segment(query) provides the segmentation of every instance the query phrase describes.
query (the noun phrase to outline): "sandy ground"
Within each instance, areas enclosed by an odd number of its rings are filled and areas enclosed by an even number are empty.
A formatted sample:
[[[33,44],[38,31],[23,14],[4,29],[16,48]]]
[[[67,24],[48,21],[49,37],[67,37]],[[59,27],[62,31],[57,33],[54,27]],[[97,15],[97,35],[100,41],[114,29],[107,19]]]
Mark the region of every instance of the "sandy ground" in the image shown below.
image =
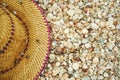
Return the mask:
[[[51,48],[51,52],[49,56],[49,60],[47,65],[45,69],[40,76],[38,80],[120,80],[120,0],[39,0],[40,4],[39,5],[44,9],[46,17],[50,25],[51,29],[51,41],[52,39]]]

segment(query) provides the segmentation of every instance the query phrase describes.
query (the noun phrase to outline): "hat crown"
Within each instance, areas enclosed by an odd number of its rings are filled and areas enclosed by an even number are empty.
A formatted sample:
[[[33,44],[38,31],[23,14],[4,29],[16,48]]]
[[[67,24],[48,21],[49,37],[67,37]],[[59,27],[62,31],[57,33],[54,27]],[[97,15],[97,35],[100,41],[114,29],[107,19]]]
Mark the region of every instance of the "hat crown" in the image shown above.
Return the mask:
[[[14,34],[14,25],[12,24],[13,22],[11,19],[11,15],[10,17],[8,12],[4,7],[0,6],[0,25],[1,23],[0,27],[0,31],[1,29],[0,34],[0,45],[1,43],[0,48],[0,54],[5,52],[5,51],[11,42],[13,38]]]
[[[1,12],[0,19],[0,25],[1,23],[0,27],[1,31],[0,32],[0,73],[4,73],[12,69],[13,68],[19,63],[22,58],[24,54],[27,49],[28,41],[28,32],[27,28],[25,24],[19,16],[14,14],[4,6],[0,6],[0,14]]]

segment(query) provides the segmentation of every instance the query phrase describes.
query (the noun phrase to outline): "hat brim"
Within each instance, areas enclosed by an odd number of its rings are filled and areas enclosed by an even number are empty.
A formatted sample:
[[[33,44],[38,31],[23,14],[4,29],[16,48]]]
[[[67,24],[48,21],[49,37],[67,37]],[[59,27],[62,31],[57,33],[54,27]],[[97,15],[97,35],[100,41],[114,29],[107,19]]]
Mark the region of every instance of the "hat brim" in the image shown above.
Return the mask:
[[[5,73],[1,75],[0,76],[0,80],[31,80],[35,79],[36,80],[39,76],[45,67],[48,60],[48,58],[50,51],[50,29],[47,21],[45,17],[44,12],[37,4],[34,0],[22,0],[22,3],[19,3],[18,0],[0,0],[0,4],[5,3],[10,7],[7,8],[11,11],[16,11],[19,16],[21,17],[28,27],[29,28],[30,36],[29,45],[24,57],[22,59],[19,64],[12,69]],[[39,43],[35,43],[36,39],[39,39],[40,41]],[[28,58],[25,57],[28,56]]]

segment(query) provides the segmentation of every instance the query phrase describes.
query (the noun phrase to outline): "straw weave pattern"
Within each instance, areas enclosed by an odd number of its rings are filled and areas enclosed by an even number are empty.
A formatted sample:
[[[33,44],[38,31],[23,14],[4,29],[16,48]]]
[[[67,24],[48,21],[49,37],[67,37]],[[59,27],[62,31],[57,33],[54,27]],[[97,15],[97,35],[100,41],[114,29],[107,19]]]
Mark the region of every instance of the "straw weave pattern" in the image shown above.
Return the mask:
[[[4,53],[1,53],[0,56],[0,80],[30,80],[37,79],[35,78],[43,67],[46,59],[46,55],[48,55],[49,39],[49,34],[47,26],[46,21],[44,18],[44,17],[40,11],[37,7],[33,2],[34,1],[26,0],[22,0],[22,3],[18,2],[18,0],[0,0],[0,4],[1,6],[4,2],[7,6],[6,7],[2,6],[1,8],[0,6],[0,14],[3,14],[1,15],[0,16],[0,38],[0,50],[2,50],[7,43],[7,49],[4,49]],[[11,41],[8,46],[8,42],[10,38]],[[15,10],[16,14],[13,13]],[[21,53],[24,53],[24,55],[22,54],[21,56]]]

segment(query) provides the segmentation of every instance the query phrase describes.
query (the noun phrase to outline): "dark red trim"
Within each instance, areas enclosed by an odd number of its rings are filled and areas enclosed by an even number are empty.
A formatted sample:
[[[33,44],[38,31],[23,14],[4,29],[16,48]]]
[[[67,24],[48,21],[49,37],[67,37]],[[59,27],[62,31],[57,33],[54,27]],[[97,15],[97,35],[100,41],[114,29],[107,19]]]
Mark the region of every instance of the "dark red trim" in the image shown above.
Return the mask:
[[[33,1],[33,2],[40,12],[40,14],[42,14],[44,18],[44,22],[46,23],[46,26],[48,30],[47,33],[48,31],[48,40],[49,38],[48,43],[47,49],[48,48],[45,59],[43,63],[42,69],[41,67],[40,70],[36,75],[34,79],[35,80],[37,80],[40,75],[46,66],[48,61],[48,57],[50,53],[50,42],[51,44],[50,35],[50,27],[47,20],[45,15],[44,14],[44,10],[39,6],[38,5],[35,1],[36,0],[30,0]]]

